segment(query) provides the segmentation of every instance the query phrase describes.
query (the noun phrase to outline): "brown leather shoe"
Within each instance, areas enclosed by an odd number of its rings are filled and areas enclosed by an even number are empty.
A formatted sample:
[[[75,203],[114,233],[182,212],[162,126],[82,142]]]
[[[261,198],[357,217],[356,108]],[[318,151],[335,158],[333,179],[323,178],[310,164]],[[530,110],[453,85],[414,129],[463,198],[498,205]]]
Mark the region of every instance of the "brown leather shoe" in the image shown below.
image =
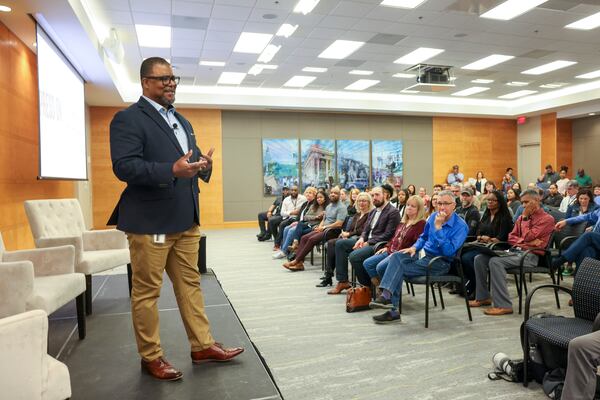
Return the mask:
[[[238,355],[244,352],[244,348],[239,347],[233,348],[224,348],[222,344],[218,343],[215,343],[208,348],[200,351],[191,352],[192,363],[196,364],[209,361],[224,362],[229,361]]]
[[[511,308],[503,308],[494,307],[484,310],[484,314],[492,316],[497,316],[502,315],[513,314],[513,309]]]
[[[327,294],[334,295],[340,294],[343,291],[350,288],[352,286],[348,283],[350,282],[338,282],[335,288],[332,289],[327,292]]]
[[[173,367],[170,363],[160,356],[159,358],[149,362],[142,359],[141,364],[142,370],[146,371],[155,378],[160,380],[171,381],[178,380],[182,378],[182,372]]]
[[[489,299],[479,300],[470,300],[468,304],[470,305],[468,306],[473,308],[476,307],[488,306],[492,304],[492,300],[488,298]]]
[[[295,264],[291,264],[287,267],[286,268],[291,271],[294,272],[300,271],[304,271],[304,267],[303,262],[299,262]]]

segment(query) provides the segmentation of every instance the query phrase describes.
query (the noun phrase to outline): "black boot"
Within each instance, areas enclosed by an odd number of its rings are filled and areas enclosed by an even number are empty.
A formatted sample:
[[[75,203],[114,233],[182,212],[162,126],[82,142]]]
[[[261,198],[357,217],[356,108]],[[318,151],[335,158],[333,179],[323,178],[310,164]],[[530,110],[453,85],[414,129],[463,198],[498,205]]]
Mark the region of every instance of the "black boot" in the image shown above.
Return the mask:
[[[552,268],[556,270],[560,268],[562,265],[568,261],[563,256],[559,256],[554,258],[553,259],[552,264]]]
[[[330,276],[326,276],[322,278],[320,283],[315,286],[317,287],[323,287],[332,286],[332,277]]]

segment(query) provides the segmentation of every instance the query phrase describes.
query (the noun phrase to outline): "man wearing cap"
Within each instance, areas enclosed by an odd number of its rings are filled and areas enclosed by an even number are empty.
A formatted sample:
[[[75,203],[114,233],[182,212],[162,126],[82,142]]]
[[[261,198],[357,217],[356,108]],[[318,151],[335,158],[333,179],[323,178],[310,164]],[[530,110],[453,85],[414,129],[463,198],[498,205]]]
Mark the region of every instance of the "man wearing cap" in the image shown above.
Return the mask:
[[[473,236],[476,234],[480,219],[480,214],[477,208],[474,204],[474,197],[473,192],[471,188],[463,188],[460,194],[461,202],[461,206],[456,209],[456,214],[464,220],[467,224],[469,229],[468,236]]]
[[[464,176],[463,174],[459,172],[459,166],[455,164],[452,168],[452,172],[448,174],[447,179],[448,184],[458,183],[462,183],[464,180]]]

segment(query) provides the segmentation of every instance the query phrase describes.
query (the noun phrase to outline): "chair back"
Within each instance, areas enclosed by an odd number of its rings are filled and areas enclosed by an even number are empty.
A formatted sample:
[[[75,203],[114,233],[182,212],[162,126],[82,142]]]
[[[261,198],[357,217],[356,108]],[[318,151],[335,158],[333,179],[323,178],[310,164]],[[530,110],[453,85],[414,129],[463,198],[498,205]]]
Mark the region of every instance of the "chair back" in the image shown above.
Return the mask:
[[[82,211],[79,203],[77,199],[53,199],[51,200],[28,200],[24,202],[25,210],[34,239],[75,236],[81,236],[85,228]]]
[[[554,247],[559,248],[561,241],[565,238],[571,236],[578,237],[582,235],[585,231],[587,224],[585,221],[580,223],[572,225],[567,224],[561,231],[554,233]]]
[[[566,214],[562,212],[557,208],[552,207],[548,207],[547,213],[553,217],[556,223],[557,222],[558,222],[566,218]]]
[[[592,258],[585,258],[578,268],[574,279],[573,290],[573,305],[575,317],[593,321],[600,312],[600,261]]]

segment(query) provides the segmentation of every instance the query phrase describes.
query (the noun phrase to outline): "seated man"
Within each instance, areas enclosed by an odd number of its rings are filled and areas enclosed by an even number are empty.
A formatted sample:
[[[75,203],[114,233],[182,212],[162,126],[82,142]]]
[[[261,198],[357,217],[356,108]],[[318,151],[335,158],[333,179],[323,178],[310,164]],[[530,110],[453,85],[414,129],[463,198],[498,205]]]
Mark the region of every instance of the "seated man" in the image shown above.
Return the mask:
[[[289,187],[282,187],[282,194],[280,197],[276,197],[273,203],[266,212],[262,212],[258,214],[258,222],[260,230],[260,233],[256,235],[259,241],[265,241],[271,238],[271,233],[267,229],[267,224],[270,218],[275,217],[280,217],[280,213],[282,201],[289,195]]]
[[[545,171],[537,180],[539,188],[540,187],[544,189],[548,188],[550,184],[555,183],[560,179],[559,174],[554,171],[552,166],[553,165],[549,164],[545,166]]]
[[[364,260],[374,255],[374,247],[376,243],[389,241],[393,236],[397,226],[400,222],[400,215],[397,209],[390,203],[390,199],[393,194],[393,188],[387,183],[372,189],[371,194],[374,208],[369,214],[362,233],[359,239],[339,239],[335,245],[335,267],[337,286],[326,293],[331,294],[339,294],[344,290],[351,287],[348,277],[348,261],[350,261],[360,283],[370,287],[371,281],[370,277],[362,265]]]
[[[600,185],[595,185],[593,189],[594,201],[596,204],[600,206]]]
[[[323,240],[326,229],[332,229],[341,228],[344,221],[347,215],[347,208],[345,204],[340,201],[340,188],[336,186],[330,190],[329,196],[330,202],[326,207],[324,217],[320,224],[311,232],[302,236],[297,249],[295,257],[292,261],[284,263],[283,267],[291,271],[303,271],[304,267],[303,263],[305,258],[315,246]]]
[[[595,397],[597,382],[597,369],[599,365],[600,355],[600,331],[596,331],[589,334],[577,337],[569,342],[568,349],[568,365],[561,398],[563,400],[573,400],[594,399]],[[595,323],[599,320],[597,316]]]
[[[298,220],[298,216],[302,207],[307,200],[305,196],[299,193],[298,187],[295,185],[290,188],[290,195],[283,200],[280,213],[281,218],[277,224],[277,220],[273,225],[269,220],[269,230],[275,240],[273,251],[279,250],[283,239],[283,230],[289,225]]]
[[[567,261],[570,262],[575,261],[578,267],[585,257],[589,257],[597,259],[600,258],[600,207],[593,212],[581,215],[560,221],[555,225],[555,229],[559,231],[566,225],[572,225],[585,222],[593,226],[590,231],[583,234],[569,246],[567,250],[563,251],[561,255],[553,260],[553,267],[558,268]]]
[[[508,291],[506,277],[506,269],[512,267],[518,267],[522,251],[533,248],[546,248],[554,228],[554,219],[541,208],[539,191],[532,189],[528,189],[522,194],[521,201],[524,207],[523,213],[517,220],[513,229],[509,235],[508,241],[511,246],[516,247],[514,254],[493,257],[487,254],[480,254],[475,257],[476,289],[476,299],[469,302],[470,307],[478,307],[492,304],[495,306],[484,311],[485,315],[501,315],[513,313],[512,302]],[[538,254],[529,253],[524,260],[524,267],[534,267],[538,265]],[[488,268],[490,272],[491,296],[487,284],[487,278]]]
[[[459,166],[455,164],[452,168],[452,172],[448,174],[447,178],[447,182],[448,184],[461,183],[464,181],[464,174],[460,172],[459,171]]]
[[[466,239],[468,231],[468,226],[459,216],[454,213],[456,202],[453,194],[449,191],[441,191],[438,196],[438,211],[432,214],[427,221],[423,232],[419,238],[412,247],[398,251],[390,256],[386,271],[380,283],[381,294],[371,305],[379,307],[392,306],[393,308],[381,315],[372,317],[377,324],[391,323],[400,321],[400,312],[395,308],[397,304],[391,304],[392,294],[396,291],[400,300],[403,280],[407,278],[426,275],[427,266],[431,259],[438,256],[453,257],[461,247]],[[450,263],[444,259],[439,259],[431,266],[431,275],[443,275],[449,271]],[[417,253],[423,249],[425,253],[425,257],[418,259]]]
[[[474,197],[473,192],[471,188],[463,188],[460,195],[461,201],[461,206],[456,209],[456,214],[460,217],[466,222],[469,229],[468,236],[473,236],[476,234],[480,219],[480,214],[477,207],[474,204]]]
[[[577,199],[577,194],[579,190],[579,183],[575,180],[570,180],[567,185],[567,194],[561,202],[559,209],[560,212],[565,213],[567,212],[569,206],[575,203]]]
[[[557,184],[554,183],[549,186],[549,190],[544,196],[541,203],[547,206],[556,208],[560,207],[561,203],[564,197],[559,193]]]

